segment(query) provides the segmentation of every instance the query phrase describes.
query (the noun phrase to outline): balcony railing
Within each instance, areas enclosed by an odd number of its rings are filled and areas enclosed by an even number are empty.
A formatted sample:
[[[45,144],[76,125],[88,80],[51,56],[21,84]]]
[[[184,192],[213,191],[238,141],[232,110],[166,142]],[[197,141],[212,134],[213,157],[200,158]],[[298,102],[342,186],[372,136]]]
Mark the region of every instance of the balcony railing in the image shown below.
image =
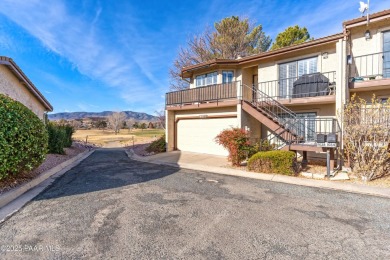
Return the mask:
[[[332,72],[306,74],[299,77],[294,77],[278,80],[263,82],[259,83],[259,90],[274,100],[312,97],[334,95],[336,86],[336,71]],[[235,82],[219,84],[182,90],[166,93],[166,106],[184,105],[205,102],[211,102],[235,99],[243,99],[249,101],[256,100],[260,98],[255,96],[256,91],[251,88],[243,87],[240,81],[235,81]]]
[[[390,106],[386,103],[375,106],[369,105],[363,107],[357,108],[352,109],[351,114],[356,116],[346,118],[345,124],[349,125],[364,126],[369,126],[373,128],[376,127],[382,127],[385,129],[390,129]]]
[[[204,102],[212,102],[225,100],[232,99],[237,99],[237,88],[240,84],[239,80],[234,82],[226,83],[194,88],[177,91],[166,93],[166,106],[175,105],[180,105],[197,103]]]
[[[358,82],[366,80],[390,78],[390,52],[381,52],[377,53],[358,56],[353,57],[352,64],[350,70],[350,80],[353,82]]]
[[[259,90],[276,99],[287,99],[300,98],[321,96],[334,95],[336,86],[336,71],[328,72],[308,74],[303,75],[299,77],[293,77],[282,79],[270,81],[262,82],[259,83]]]
[[[333,118],[322,118],[317,117],[313,118],[302,118],[290,119],[292,123],[296,125],[297,137],[292,138],[292,135],[278,135],[274,133],[270,133],[266,138],[251,138],[252,143],[260,142],[266,140],[273,146],[278,149],[282,147],[287,144],[295,144],[312,145],[317,142],[317,135],[322,134],[327,135],[331,133],[336,133],[339,142],[341,139],[341,128],[337,119]]]

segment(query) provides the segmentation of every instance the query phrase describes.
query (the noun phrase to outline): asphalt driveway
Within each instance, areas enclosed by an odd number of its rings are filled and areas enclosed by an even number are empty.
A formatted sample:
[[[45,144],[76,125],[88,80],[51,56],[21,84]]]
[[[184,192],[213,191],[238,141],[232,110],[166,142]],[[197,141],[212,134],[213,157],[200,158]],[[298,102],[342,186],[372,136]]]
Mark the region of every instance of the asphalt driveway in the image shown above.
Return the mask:
[[[168,259],[390,259],[390,199],[352,194],[342,192],[227,176],[132,161],[121,150],[98,150],[79,165],[68,172],[32,201],[0,226],[0,259],[155,259],[159,258]]]

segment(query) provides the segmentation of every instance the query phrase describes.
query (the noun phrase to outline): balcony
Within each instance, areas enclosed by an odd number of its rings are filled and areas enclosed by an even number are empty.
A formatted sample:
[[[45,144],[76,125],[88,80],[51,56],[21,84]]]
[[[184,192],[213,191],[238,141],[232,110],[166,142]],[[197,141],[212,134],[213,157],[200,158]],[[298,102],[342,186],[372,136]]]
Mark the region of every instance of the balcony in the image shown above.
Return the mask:
[[[221,106],[226,105],[237,104],[237,89],[240,85],[239,81],[234,82],[226,83],[188,89],[166,93],[166,107],[181,107],[186,106],[186,108],[190,108],[190,106],[199,107],[207,107],[207,104],[213,103],[214,104],[218,104]],[[233,102],[226,102],[231,101]]]
[[[299,105],[307,103],[330,103],[335,102],[336,78],[336,74],[335,70],[330,72],[317,73],[309,74],[305,74],[301,76],[282,79],[264,82],[259,82],[259,90],[260,90],[285,105]]]
[[[264,82],[260,82],[258,86],[259,90],[284,105],[297,105],[310,104],[314,103],[318,104],[335,103],[336,73],[334,70],[333,72],[306,74],[299,77],[295,77],[278,80]],[[232,106],[236,104],[238,100],[243,99],[247,101],[257,100],[255,93],[257,92],[250,87],[242,87],[241,81],[235,81],[230,83],[226,83],[188,89],[166,93],[166,106],[168,110],[173,110],[185,108],[188,109],[194,109],[203,107],[228,106]]]
[[[390,84],[390,52],[380,52],[376,53],[358,56],[353,57],[352,63],[350,67],[350,80],[349,87],[357,91],[361,90],[365,90],[366,88],[375,89],[384,89],[389,88]]]

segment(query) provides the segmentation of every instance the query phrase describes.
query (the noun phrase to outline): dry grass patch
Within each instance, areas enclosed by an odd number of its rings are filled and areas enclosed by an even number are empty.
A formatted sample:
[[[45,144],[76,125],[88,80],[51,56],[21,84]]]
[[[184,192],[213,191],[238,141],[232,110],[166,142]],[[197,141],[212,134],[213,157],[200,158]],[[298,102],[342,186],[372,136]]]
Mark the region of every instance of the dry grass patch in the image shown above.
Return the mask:
[[[143,129],[145,130],[138,129],[134,129],[130,131],[125,129],[121,130],[117,135],[113,130],[101,130],[95,129],[85,130],[81,129],[76,131],[73,135],[73,139],[97,145],[103,147],[111,148],[116,147],[121,147],[132,146],[134,141],[134,145],[139,144],[150,143],[158,138],[164,133],[164,129]]]

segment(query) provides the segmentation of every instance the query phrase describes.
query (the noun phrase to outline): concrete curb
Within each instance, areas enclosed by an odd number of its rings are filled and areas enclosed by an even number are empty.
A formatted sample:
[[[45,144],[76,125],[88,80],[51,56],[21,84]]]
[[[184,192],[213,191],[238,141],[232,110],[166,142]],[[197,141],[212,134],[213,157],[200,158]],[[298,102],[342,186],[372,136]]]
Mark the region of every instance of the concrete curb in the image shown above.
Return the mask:
[[[311,187],[328,189],[360,194],[378,196],[388,198],[390,198],[390,188],[373,187],[359,184],[347,183],[341,183],[333,181],[324,180],[306,179],[283,175],[275,174],[270,174],[250,172],[246,171],[227,168],[185,163],[170,163],[160,160],[153,160],[153,158],[147,158],[136,155],[133,151],[126,151],[129,158],[139,161],[162,165],[166,165],[181,168],[210,172],[219,174],[263,180],[283,183],[304,186]]]
[[[53,182],[55,178],[60,176],[71,169],[93,153],[94,150],[88,151],[83,152],[68,160],[47,171],[42,173],[34,179],[29,182],[24,184],[17,188],[6,192],[0,195],[0,210],[22,195],[33,189],[48,179],[52,177],[52,181],[49,184]]]

